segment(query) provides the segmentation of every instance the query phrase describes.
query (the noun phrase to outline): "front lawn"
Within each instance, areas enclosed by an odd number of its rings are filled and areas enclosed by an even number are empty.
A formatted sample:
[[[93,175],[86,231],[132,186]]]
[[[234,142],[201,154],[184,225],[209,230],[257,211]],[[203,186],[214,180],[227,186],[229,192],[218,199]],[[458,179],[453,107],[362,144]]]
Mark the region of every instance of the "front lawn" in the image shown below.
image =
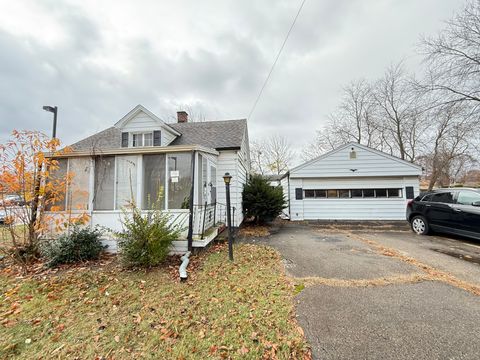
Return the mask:
[[[18,279],[4,271],[0,276],[0,357],[38,358],[125,359],[140,358],[187,359],[221,358],[266,359],[309,358],[308,351],[301,331],[293,320],[293,298],[295,289],[287,283],[277,252],[270,248],[244,244],[235,247],[235,263],[229,263],[225,247],[211,250],[194,276],[186,283],[180,283],[172,274],[172,269],[158,269],[146,272],[122,271],[115,265],[66,271],[40,278]]]

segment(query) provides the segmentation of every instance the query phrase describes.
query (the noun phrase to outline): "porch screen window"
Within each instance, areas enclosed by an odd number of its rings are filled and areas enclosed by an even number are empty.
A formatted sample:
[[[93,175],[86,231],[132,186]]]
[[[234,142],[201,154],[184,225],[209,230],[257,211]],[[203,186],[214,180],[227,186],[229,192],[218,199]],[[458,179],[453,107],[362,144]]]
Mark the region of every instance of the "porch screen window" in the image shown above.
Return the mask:
[[[115,168],[115,156],[106,156],[100,157],[99,155],[95,160],[94,198],[94,210],[113,210],[114,204],[114,190]]]
[[[68,188],[68,195],[67,202],[69,210],[88,210],[89,204],[89,185],[90,163],[90,158],[71,158],[69,161],[69,173],[72,178]]]
[[[189,209],[189,204],[190,194],[192,183],[192,171],[191,167],[192,157],[192,153],[176,153],[168,155],[168,177],[169,181],[168,188],[168,209]],[[174,175],[179,175],[172,177],[172,170]]]
[[[137,178],[137,156],[117,156],[116,175],[116,194],[115,209],[119,210],[123,207],[128,205],[131,202],[136,200]]]
[[[165,154],[156,154],[154,155],[144,155],[143,158],[143,199],[143,209],[147,210],[156,209],[165,209],[165,166],[166,168],[165,159]]]
[[[198,157],[197,172],[196,176],[197,178],[197,198],[198,204],[203,204],[204,180],[202,175],[203,173],[202,168],[203,170],[203,164],[204,160],[205,162],[208,160],[204,159],[199,153]]]
[[[211,204],[216,203],[216,178],[217,180],[216,173],[216,167],[212,166],[210,168],[211,177],[211,181],[210,185],[211,189]]]
[[[49,182],[48,187],[52,189],[48,196],[49,199],[46,205],[46,211],[64,211],[66,207],[66,178],[68,167],[68,159],[57,159],[58,163],[58,168],[52,171],[50,179],[47,181]]]

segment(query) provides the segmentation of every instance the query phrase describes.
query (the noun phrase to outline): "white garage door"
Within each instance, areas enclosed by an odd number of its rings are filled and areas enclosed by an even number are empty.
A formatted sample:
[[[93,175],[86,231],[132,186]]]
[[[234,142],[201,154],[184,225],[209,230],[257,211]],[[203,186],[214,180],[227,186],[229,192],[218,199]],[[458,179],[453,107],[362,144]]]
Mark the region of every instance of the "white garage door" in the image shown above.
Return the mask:
[[[291,196],[290,211],[292,220],[404,220],[407,201],[407,198],[412,198],[418,191],[418,180],[407,180],[402,179],[372,179],[354,180],[336,179],[328,180],[302,179],[300,183],[294,183],[293,194],[291,188]]]

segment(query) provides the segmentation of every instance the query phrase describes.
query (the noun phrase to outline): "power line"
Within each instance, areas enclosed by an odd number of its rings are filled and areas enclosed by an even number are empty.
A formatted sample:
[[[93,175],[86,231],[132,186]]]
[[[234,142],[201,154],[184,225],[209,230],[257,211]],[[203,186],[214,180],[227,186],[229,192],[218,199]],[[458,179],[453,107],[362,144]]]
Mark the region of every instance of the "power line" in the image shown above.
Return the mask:
[[[268,74],[255,101],[252,107],[248,116],[248,120],[250,118],[256,107],[265,88],[272,74],[278,60],[292,31],[304,5],[306,1],[307,0],[303,0],[290,27],[283,42]]]

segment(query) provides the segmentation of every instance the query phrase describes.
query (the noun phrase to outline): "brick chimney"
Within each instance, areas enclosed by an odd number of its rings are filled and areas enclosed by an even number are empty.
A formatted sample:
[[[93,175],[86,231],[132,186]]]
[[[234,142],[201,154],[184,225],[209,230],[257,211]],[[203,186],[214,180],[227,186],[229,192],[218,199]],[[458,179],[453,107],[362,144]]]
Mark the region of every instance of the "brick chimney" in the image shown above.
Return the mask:
[[[185,111],[178,111],[177,114],[177,122],[180,123],[187,123],[188,121],[188,113]]]

